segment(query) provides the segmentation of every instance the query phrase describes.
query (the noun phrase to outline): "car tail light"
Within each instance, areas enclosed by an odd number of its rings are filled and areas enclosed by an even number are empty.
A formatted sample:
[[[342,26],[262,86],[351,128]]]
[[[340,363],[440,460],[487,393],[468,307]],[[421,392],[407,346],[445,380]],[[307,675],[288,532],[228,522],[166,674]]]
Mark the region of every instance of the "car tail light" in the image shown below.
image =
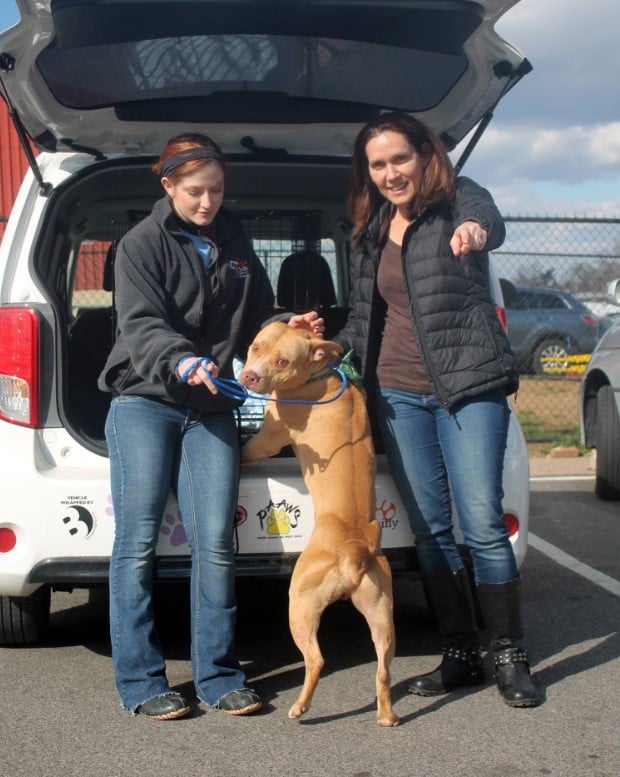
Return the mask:
[[[39,342],[39,318],[36,312],[28,308],[8,307],[0,309],[0,419],[13,423],[34,428],[39,425],[39,373],[38,364]]]
[[[507,333],[508,329],[507,322],[506,311],[504,307],[499,305],[495,304],[495,308],[496,314],[505,333]]]
[[[581,318],[587,325],[595,327],[599,326],[599,320],[596,316],[589,314],[582,314]]]
[[[0,553],[4,553],[9,552],[16,546],[17,539],[15,532],[11,529],[3,527],[4,528],[0,528]]]
[[[508,512],[503,514],[503,519],[508,531],[510,537],[514,536],[519,530],[519,521],[516,515]]]

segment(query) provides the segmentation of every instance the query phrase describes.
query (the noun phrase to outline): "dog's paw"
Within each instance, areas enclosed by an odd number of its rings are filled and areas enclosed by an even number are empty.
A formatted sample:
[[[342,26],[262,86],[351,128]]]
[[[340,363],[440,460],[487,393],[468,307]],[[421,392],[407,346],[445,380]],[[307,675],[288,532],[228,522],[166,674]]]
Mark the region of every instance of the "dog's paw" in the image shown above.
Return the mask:
[[[304,707],[297,702],[291,706],[288,712],[288,718],[290,719],[297,720],[301,718],[303,714],[307,711],[308,707]]]
[[[400,721],[394,712],[390,713],[378,718],[378,725],[381,727],[394,727],[399,725]]]

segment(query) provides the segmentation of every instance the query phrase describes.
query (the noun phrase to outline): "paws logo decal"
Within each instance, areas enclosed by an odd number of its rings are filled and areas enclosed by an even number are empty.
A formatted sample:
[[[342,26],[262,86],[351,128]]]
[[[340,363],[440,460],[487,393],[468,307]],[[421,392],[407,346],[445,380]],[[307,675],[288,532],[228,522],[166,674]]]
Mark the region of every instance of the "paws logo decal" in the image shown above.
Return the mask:
[[[88,539],[93,533],[95,526],[95,521],[91,511],[81,504],[67,504],[67,514],[62,518],[62,522],[70,535],[73,537],[78,537],[82,539]]]
[[[276,503],[270,502],[266,508],[258,512],[258,516],[261,528],[267,535],[276,536],[288,535],[297,528],[301,512],[299,507],[282,500]]]

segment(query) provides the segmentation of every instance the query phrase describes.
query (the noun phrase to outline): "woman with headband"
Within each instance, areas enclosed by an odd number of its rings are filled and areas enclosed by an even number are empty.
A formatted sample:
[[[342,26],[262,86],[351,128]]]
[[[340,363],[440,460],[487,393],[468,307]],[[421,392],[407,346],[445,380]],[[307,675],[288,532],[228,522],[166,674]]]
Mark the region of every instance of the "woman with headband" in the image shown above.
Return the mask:
[[[245,715],[261,709],[260,697],[248,687],[234,647],[236,610],[233,529],[239,482],[239,443],[234,411],[240,402],[217,391],[214,377],[233,378],[233,357],[244,353],[259,328],[274,316],[274,295],[265,270],[235,216],[223,208],[226,163],[218,146],[206,135],[188,134],[171,139],[153,167],[165,192],[148,217],[131,229],[119,243],[115,264],[115,285],[118,320],[117,339],[98,382],[102,390],[114,393],[106,423],[115,524],[115,536],[109,575],[111,647],[116,684],[123,708],[157,721],[178,718],[189,713],[188,701],[170,687],[153,613],[153,578],[156,545],[170,489],[176,494],[190,548],[192,564],[190,589],[192,674],[198,700],[232,715]],[[288,324],[323,333],[323,321],[313,312],[292,317]]]

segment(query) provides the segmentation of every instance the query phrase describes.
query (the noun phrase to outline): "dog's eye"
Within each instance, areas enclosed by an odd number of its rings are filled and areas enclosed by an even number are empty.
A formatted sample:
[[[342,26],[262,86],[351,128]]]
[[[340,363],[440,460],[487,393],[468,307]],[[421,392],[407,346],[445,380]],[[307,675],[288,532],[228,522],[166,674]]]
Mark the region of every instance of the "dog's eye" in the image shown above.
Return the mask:
[[[290,362],[286,359],[282,358],[279,358],[276,363],[278,367],[287,367],[289,363]]]

